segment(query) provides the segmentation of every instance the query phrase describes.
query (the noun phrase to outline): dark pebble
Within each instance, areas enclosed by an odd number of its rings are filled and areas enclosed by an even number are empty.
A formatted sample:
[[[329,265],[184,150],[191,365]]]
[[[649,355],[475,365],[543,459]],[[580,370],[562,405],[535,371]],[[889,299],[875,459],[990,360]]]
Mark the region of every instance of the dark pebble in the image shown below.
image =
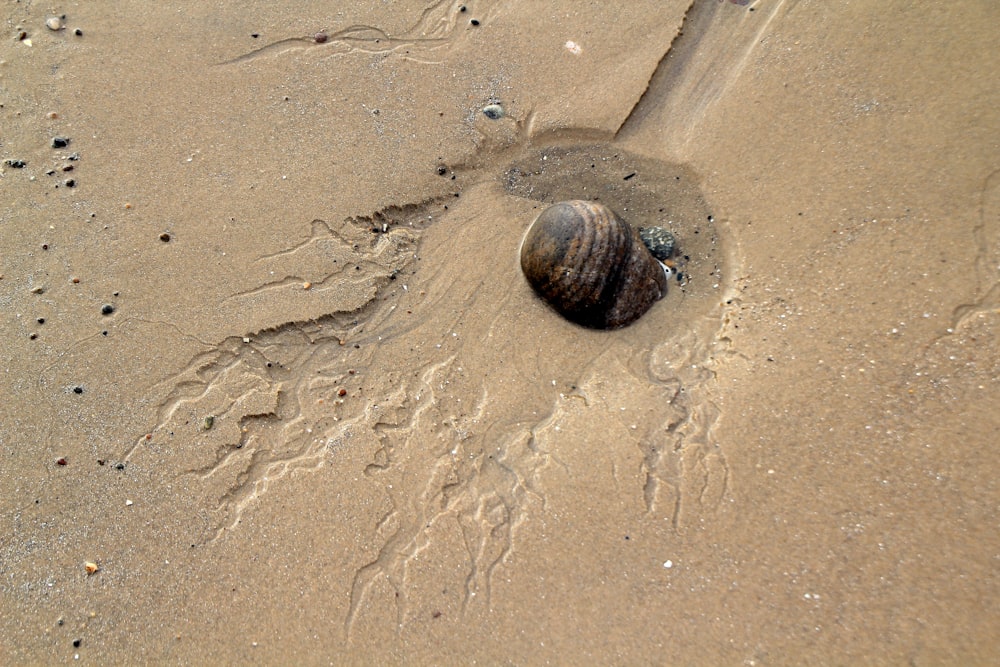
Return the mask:
[[[480,25],[480,21],[476,19],[472,19],[471,18],[470,23],[472,26],[478,26]]]
[[[443,165],[441,165],[437,167],[436,172],[439,176],[445,176],[447,173],[447,167]]]
[[[121,471],[125,470],[125,463],[121,462],[120,462],[116,464],[115,465],[115,469]]]
[[[23,168],[27,165],[26,161],[18,159],[9,159],[5,161],[8,166],[15,169],[19,169]]]
[[[71,188],[75,187],[76,183],[75,184],[75,179],[68,179],[64,182],[65,186]]]
[[[322,44],[326,42],[328,38],[327,34],[321,32],[314,35],[314,41],[318,44]]]
[[[61,457],[56,460],[57,465],[62,466],[66,466],[68,463],[67,459],[63,457]]]
[[[101,313],[104,315],[110,315],[115,312],[114,306],[110,304],[106,304],[102,306]]]
[[[498,120],[504,117],[505,112],[502,106],[497,103],[493,103],[486,106],[482,109],[483,114],[488,118],[492,120]]]
[[[163,242],[166,243],[170,241],[171,237],[169,233],[164,232],[159,235],[159,239]]]
[[[73,392],[78,395],[83,393],[84,391],[83,387],[81,386],[77,386],[73,388]]]
[[[640,228],[639,233],[643,242],[654,256],[659,260],[664,260],[670,257],[674,250],[675,244],[675,238],[671,232],[662,227],[651,227],[649,228]]]
[[[74,648],[78,648],[82,645],[82,640],[78,638],[79,639],[74,639],[72,643]]]
[[[66,137],[61,137],[57,136],[52,139],[52,148],[63,148],[69,145],[70,139]]]
[[[83,36],[83,31],[80,29],[78,28],[74,30],[74,35],[79,36]]]
[[[36,320],[38,324],[44,324],[45,322],[45,318],[41,318],[41,317]]]

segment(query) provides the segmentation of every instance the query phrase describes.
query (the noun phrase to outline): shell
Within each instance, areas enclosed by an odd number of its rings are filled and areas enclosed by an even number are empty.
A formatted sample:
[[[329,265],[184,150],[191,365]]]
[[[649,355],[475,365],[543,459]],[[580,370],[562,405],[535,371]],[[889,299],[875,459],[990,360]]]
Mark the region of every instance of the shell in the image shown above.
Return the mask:
[[[613,329],[625,326],[636,320],[667,292],[667,278],[662,265],[651,254],[636,231],[607,207],[597,202],[575,200],[556,203],[542,211],[529,228],[522,243],[520,257],[522,270],[535,291],[556,310],[568,319],[584,326],[600,329]]]

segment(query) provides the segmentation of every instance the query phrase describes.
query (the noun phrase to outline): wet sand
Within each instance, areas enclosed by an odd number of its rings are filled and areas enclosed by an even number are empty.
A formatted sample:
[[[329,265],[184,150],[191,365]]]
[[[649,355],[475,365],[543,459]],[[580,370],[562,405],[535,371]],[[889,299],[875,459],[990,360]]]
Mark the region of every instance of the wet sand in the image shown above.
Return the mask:
[[[65,25],[48,29],[46,7],[22,2],[5,8],[8,39],[0,43],[0,294],[4,315],[0,430],[0,663],[85,663],[748,664],[990,664],[1000,647],[997,435],[1000,431],[1000,89],[992,44],[1000,10],[972,0],[916,9],[908,3],[734,2],[535,3],[515,2],[355,3],[340,10],[287,1],[261,10],[71,2],[54,9]],[[562,319],[530,290],[517,265],[522,233],[546,204],[571,197],[605,201],[636,227],[663,223],[677,232],[680,278],[639,322],[614,332],[586,330]]]

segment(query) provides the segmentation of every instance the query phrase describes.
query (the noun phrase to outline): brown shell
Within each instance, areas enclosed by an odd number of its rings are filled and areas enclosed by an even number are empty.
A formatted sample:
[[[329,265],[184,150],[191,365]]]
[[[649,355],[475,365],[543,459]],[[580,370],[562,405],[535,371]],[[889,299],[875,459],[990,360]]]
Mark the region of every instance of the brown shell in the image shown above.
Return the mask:
[[[567,319],[590,328],[613,329],[630,324],[642,315],[667,292],[667,280],[663,267],[650,253],[635,230],[604,205],[596,202],[575,200],[556,203],[542,211],[527,231],[521,247],[521,267],[529,282],[538,294]]]

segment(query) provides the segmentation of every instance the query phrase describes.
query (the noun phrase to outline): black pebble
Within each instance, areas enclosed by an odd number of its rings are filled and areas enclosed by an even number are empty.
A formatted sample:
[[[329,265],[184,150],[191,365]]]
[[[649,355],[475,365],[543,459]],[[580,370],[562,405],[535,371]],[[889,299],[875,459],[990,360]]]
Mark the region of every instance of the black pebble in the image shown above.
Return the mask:
[[[78,395],[83,393],[84,390],[82,386],[78,386],[73,388],[73,392]]]
[[[16,169],[20,169],[25,167],[27,163],[23,160],[17,159],[7,159],[6,164],[10,167]]]
[[[67,179],[65,182],[65,186],[71,188],[75,187],[75,180],[73,179]]]
[[[73,640],[72,645],[73,643],[74,648],[78,648],[81,646],[82,640],[78,638],[78,639]]]
[[[78,36],[82,36],[83,35],[83,31],[80,29],[78,28],[74,30],[74,35]]]
[[[106,304],[102,306],[101,311],[103,315],[109,315],[115,312],[114,306],[110,304]]]
[[[436,172],[439,176],[443,176],[447,174],[447,167],[443,165],[439,165],[441,166],[438,166]]]
[[[66,147],[70,143],[70,139],[66,137],[57,137],[52,138],[52,148],[62,148]]]
[[[170,241],[171,237],[169,233],[164,232],[159,235],[159,239],[163,242],[165,243]]]
[[[476,19],[472,19],[470,22],[472,26],[478,26],[480,25],[480,21]]]

